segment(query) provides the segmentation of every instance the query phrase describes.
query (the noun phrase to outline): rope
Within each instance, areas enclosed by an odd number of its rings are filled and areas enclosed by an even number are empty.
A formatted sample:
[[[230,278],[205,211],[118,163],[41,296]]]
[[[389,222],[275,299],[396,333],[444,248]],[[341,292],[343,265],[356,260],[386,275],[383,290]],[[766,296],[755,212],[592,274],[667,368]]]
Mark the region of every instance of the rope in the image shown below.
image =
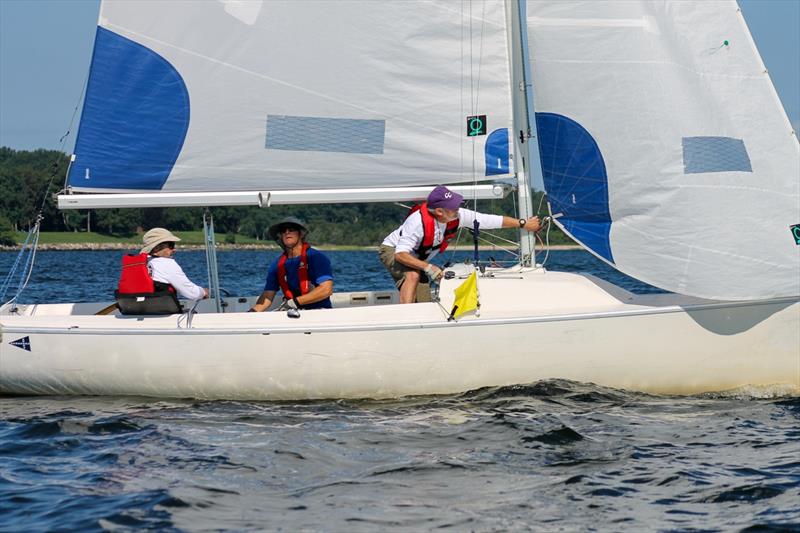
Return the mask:
[[[548,218],[547,227],[544,241],[537,232],[536,237],[542,247],[545,251],[545,256],[541,263],[542,268],[545,266],[549,257],[550,249],[550,232],[552,228],[552,213],[549,202],[547,203]],[[542,207],[546,194],[542,194],[539,204],[535,212],[539,213]]]
[[[66,131],[59,139],[60,147],[60,152],[64,153],[67,140],[71,133],[82,99],[84,98],[88,82],[89,74],[87,71],[81,92],[75,106]],[[50,188],[58,172],[59,159],[56,159],[52,165],[52,172],[47,186],[44,190],[42,200],[38,214],[41,217],[47,200]],[[66,175],[65,177],[65,187],[66,185]]]
[[[44,211],[51,187],[58,173],[60,158],[57,158],[51,165],[51,174],[48,182],[42,193],[42,199],[36,217],[34,225],[29,229],[28,234],[8,274],[0,287],[0,301],[4,301],[16,272],[24,258],[24,265],[20,271],[16,294],[9,300],[2,304],[1,309],[13,304],[12,312],[16,312],[16,304],[17,300],[26,287],[31,277],[37,251]],[[74,109],[66,131],[59,139],[61,153],[63,153],[68,139],[71,133],[80,104],[85,94],[89,76],[87,72],[82,90]]]
[[[3,304],[0,308],[5,308],[13,304],[12,312],[16,310],[16,301],[27,285],[30,279],[33,269],[34,262],[40,234],[40,224],[43,217],[38,216],[35,224],[29,231],[25,241],[0,289],[0,301],[4,300],[10,287],[16,272],[19,267],[22,260],[25,260],[24,266],[20,271],[17,283],[17,290],[14,296]]]
[[[469,51],[470,73],[470,115],[479,115],[480,82],[482,62],[483,46],[483,39],[485,31],[486,17],[486,2],[482,2],[481,25],[479,32],[479,39],[477,63],[477,77],[473,70],[475,63],[475,54],[473,48],[473,31],[472,0],[469,0]],[[476,142],[471,142],[472,154],[471,165],[473,186],[472,197],[472,207],[473,211],[477,212],[477,191],[475,187],[478,181],[477,176],[477,169]],[[478,240],[480,233],[479,222],[475,219],[471,230],[473,237],[473,261],[477,269],[480,262]]]

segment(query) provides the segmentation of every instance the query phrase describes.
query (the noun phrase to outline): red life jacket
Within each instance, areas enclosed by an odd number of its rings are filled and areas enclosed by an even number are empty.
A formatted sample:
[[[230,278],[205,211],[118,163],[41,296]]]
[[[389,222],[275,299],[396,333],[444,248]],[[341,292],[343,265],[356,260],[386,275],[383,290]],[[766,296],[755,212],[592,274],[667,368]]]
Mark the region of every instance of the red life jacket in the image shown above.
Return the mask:
[[[311,290],[308,275],[308,262],[307,253],[310,246],[308,243],[303,243],[300,258],[300,263],[298,267],[298,275],[300,286],[300,295],[305,295]],[[286,300],[292,299],[299,295],[294,295],[288,284],[285,264],[288,257],[285,250],[278,262],[277,269],[278,282]]]
[[[436,246],[433,245],[435,234],[435,229],[436,219],[432,216],[427,207],[427,202],[413,206],[408,215],[409,216],[418,211],[421,215],[423,228],[423,238],[419,247],[415,250],[415,254],[422,260],[426,259],[432,250],[437,250],[441,253],[447,249],[450,240],[456,235],[459,225],[459,218],[447,223],[443,236],[442,242]]]
[[[122,260],[122,268],[118,288],[118,293],[123,294],[146,294],[155,293],[157,289],[161,291],[166,290],[174,293],[175,289],[169,284],[154,281],[151,276],[147,266],[148,258],[148,254],[143,253],[139,254],[126,254]]]

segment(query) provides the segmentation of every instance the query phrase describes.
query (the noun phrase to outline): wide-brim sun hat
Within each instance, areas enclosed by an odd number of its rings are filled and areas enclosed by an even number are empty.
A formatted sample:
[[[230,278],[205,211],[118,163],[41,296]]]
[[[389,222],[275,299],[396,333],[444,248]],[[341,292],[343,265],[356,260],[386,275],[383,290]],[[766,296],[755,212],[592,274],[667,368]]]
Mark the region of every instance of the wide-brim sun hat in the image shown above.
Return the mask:
[[[182,240],[166,229],[157,227],[146,232],[143,236],[143,243],[144,245],[140,253],[145,253],[149,254],[155,247],[164,242],[177,242]]]
[[[304,238],[309,232],[307,225],[300,219],[292,216],[288,216],[273,224],[268,229],[268,236],[272,239],[278,241],[280,237],[279,230],[280,227],[286,225],[291,225],[298,226],[301,230],[301,238]]]

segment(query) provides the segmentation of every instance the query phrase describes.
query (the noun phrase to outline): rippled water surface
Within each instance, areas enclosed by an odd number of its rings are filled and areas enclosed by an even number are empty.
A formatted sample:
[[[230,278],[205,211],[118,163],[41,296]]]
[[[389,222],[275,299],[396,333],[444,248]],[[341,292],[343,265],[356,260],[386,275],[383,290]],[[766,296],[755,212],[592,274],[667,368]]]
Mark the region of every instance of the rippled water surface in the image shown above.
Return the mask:
[[[0,530],[208,530],[351,531],[408,530],[501,531],[505,530],[572,531],[800,531],[800,398],[757,399],[753,395],[685,397],[654,396],[565,381],[548,381],[451,395],[382,401],[333,401],[287,403],[167,401],[144,398],[0,397]],[[48,252],[37,255],[37,269],[22,301],[108,300],[118,275],[119,252]],[[391,288],[391,282],[371,252],[332,252],[337,290]],[[236,295],[259,292],[270,252],[239,251],[219,253],[222,285]],[[547,265],[554,269],[590,271],[640,293],[656,290],[613,272],[584,252],[552,252]],[[182,251],[178,257],[192,279],[205,280],[204,254]],[[0,252],[0,275],[13,263],[14,254]]]

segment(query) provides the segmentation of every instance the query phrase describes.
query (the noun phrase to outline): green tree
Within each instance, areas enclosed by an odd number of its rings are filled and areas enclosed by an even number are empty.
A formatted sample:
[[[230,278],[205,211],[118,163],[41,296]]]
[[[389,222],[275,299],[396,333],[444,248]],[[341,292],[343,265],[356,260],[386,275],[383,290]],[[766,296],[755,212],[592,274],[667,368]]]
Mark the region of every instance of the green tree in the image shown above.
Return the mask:
[[[6,216],[0,214],[0,245],[9,246],[15,246],[17,243],[15,234],[10,222]]]
[[[68,158],[64,153],[50,150],[20,151],[0,146],[0,214],[4,215],[14,230],[29,229],[43,205],[42,231],[73,231],[86,228],[90,223],[93,230],[121,236],[129,236],[141,228],[165,227],[173,231],[195,231],[202,228],[204,208],[101,209],[90,211],[58,211],[52,196],[63,184]],[[400,205],[382,203],[378,204],[329,204],[290,206],[256,207],[212,207],[217,234],[243,234],[268,242],[267,231],[270,225],[289,214],[305,220],[311,227],[310,240],[316,244],[375,245],[403,222],[408,210]],[[475,206],[470,202],[467,206],[484,212],[517,216],[516,196],[512,194],[503,199],[478,201]],[[543,193],[536,192],[533,199],[534,209],[541,215],[547,214]],[[549,235],[550,242],[555,244],[572,242],[554,226]],[[515,240],[517,229],[492,231],[508,239]]]
[[[111,235],[128,237],[135,233],[140,224],[141,217],[141,213],[139,209],[101,209],[94,211],[93,224],[98,230]]]

